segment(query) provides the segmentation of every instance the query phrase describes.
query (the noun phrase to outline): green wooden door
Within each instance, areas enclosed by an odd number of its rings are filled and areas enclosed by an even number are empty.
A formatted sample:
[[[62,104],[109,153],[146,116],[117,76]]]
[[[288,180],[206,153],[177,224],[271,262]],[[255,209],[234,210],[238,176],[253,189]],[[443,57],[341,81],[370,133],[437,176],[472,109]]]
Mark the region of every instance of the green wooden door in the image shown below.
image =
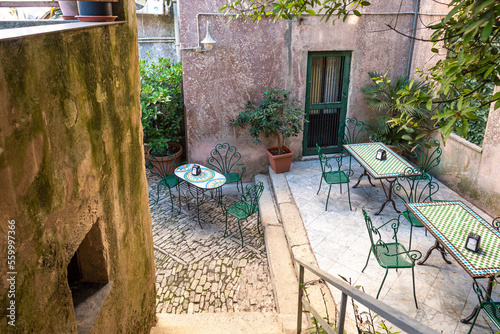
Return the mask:
[[[340,152],[342,148],[343,129],[339,127],[345,120],[347,104],[347,100],[349,81],[349,73],[351,52],[310,52],[308,56],[307,73],[306,100],[305,107],[307,121],[304,128],[303,151],[303,155],[312,155],[317,154],[316,147],[316,142],[321,148],[324,153],[333,153]]]

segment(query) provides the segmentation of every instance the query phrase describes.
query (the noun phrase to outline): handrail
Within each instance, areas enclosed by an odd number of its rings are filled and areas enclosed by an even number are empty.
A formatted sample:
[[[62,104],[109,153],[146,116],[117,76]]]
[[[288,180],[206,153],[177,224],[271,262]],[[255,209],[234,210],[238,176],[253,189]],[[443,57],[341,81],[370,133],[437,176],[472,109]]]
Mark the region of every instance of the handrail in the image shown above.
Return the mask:
[[[314,274],[320,277],[333,286],[342,292],[341,303],[339,314],[339,321],[337,333],[344,333],[344,328],[347,300],[347,296],[352,298],[369,309],[407,333],[414,334],[426,333],[433,334],[438,334],[438,332],[432,329],[392,307],[354,287],[340,279],[335,277],[319,268],[311,266],[298,259],[294,258],[293,261],[299,264],[299,292],[297,324],[297,333],[300,334],[302,329],[302,306],[304,302],[311,313],[318,314],[315,310],[311,309],[303,297],[302,287],[304,283],[304,268],[306,268]],[[320,324],[325,328],[326,322],[322,321],[324,319],[317,319]],[[326,329],[331,331],[331,328]]]

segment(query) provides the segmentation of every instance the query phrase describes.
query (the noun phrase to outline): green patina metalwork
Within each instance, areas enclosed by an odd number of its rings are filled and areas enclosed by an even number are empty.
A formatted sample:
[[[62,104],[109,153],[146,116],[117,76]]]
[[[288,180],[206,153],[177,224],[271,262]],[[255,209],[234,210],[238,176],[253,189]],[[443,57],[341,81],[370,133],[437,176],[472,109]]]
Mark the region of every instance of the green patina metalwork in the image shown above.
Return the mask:
[[[485,288],[475,281],[473,283],[473,289],[476,294],[478,298],[479,304],[479,308],[476,312],[470,328],[468,334],[470,334],[475,324],[477,318],[481,310],[485,313],[494,325],[500,330],[500,302],[494,302],[491,297],[489,293],[487,292]]]
[[[329,189],[326,203],[325,207],[325,211],[327,211],[328,203],[332,184],[339,184],[340,188],[340,192],[342,193],[342,184],[347,184],[348,195],[350,210],[352,209],[350,198],[350,190],[349,186],[350,178],[353,174],[353,171],[350,169],[346,169],[342,170],[342,155],[337,155],[329,160],[335,159],[336,161],[337,168],[333,168],[325,154],[322,153],[321,149],[318,144],[316,144],[317,150],[322,172],[319,188],[317,192],[318,195],[322,185],[323,179],[329,185]]]
[[[226,178],[226,184],[231,183],[236,183],[239,191],[238,181],[241,186],[241,192],[243,192],[243,185],[242,183],[243,175],[246,170],[246,166],[239,162],[241,158],[241,154],[237,151],[235,146],[232,146],[227,143],[219,144],[211,151],[210,156],[207,161],[210,166],[215,170],[223,174]],[[239,173],[236,171],[239,169]]]
[[[393,185],[393,192],[400,198],[403,203],[419,203],[432,201],[432,196],[436,194],[439,189],[439,185],[435,182],[432,182],[432,178],[427,174],[423,174],[419,176],[408,176],[404,173],[397,177]],[[423,227],[424,225],[407,209],[399,215],[398,220],[402,215],[410,224],[410,230],[409,249],[411,249],[412,231],[414,227]],[[414,169],[408,169],[409,175]]]
[[[262,194],[264,187],[263,182],[259,182],[251,186],[246,186],[245,192],[237,202],[228,208],[226,206],[224,203],[221,203],[223,207],[226,214],[226,226],[224,234],[224,238],[226,236],[228,224],[228,214],[238,219],[238,225],[241,237],[242,247],[244,246],[242,233],[240,221],[249,217],[253,214],[257,212],[257,227],[260,234],[260,227],[259,200]]]
[[[367,267],[371,253],[373,253],[380,266],[386,269],[385,274],[377,294],[376,298],[378,298],[388,273],[388,269],[394,269],[411,268],[412,270],[413,294],[416,307],[418,310],[418,307],[415,290],[415,282],[414,271],[415,261],[421,258],[422,254],[416,250],[408,250],[401,244],[397,240],[397,234],[399,227],[399,219],[392,219],[378,227],[374,227],[370,218],[363,207],[362,210],[366,226],[369,235],[371,246],[363,272]],[[386,243],[382,240],[379,230],[388,224],[393,230],[392,238],[396,242]]]

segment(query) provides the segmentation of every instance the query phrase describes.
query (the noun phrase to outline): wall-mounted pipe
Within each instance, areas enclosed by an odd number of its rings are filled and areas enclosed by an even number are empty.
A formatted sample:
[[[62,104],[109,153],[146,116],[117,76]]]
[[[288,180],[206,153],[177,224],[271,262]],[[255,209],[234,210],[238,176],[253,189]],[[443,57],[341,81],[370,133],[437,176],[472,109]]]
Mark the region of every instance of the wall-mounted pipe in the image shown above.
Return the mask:
[[[419,12],[420,2],[420,0],[416,0],[416,4],[414,16],[413,27],[411,35],[410,44],[410,48],[409,52],[407,69],[406,74],[409,79],[410,76],[411,66],[412,62],[414,47],[416,33],[416,29]]]
[[[200,52],[203,50],[200,44],[200,33],[199,16],[203,15],[212,16],[223,16],[227,14],[223,13],[199,13],[196,15],[197,27],[197,43],[198,43],[197,47],[190,47],[182,48],[181,46],[181,50],[197,50],[195,51]]]

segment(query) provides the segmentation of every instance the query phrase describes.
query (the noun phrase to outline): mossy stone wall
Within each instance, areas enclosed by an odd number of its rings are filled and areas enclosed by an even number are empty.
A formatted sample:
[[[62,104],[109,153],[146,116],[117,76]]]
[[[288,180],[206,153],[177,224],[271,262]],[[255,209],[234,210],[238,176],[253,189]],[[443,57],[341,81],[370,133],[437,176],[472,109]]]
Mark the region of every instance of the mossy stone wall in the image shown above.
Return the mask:
[[[6,261],[0,261],[0,333],[77,333],[70,289],[67,282],[67,265],[80,244],[93,225],[98,224],[103,239],[107,276],[114,284],[93,329],[93,333],[148,333],[155,316],[155,280],[151,225],[143,160],[139,97],[140,91],[136,24],[132,0],[117,11],[121,19],[128,18],[126,23],[67,31],[0,42],[0,259],[7,255],[7,221],[15,220],[16,273],[16,328],[7,325],[6,310],[10,301],[7,297]]]

